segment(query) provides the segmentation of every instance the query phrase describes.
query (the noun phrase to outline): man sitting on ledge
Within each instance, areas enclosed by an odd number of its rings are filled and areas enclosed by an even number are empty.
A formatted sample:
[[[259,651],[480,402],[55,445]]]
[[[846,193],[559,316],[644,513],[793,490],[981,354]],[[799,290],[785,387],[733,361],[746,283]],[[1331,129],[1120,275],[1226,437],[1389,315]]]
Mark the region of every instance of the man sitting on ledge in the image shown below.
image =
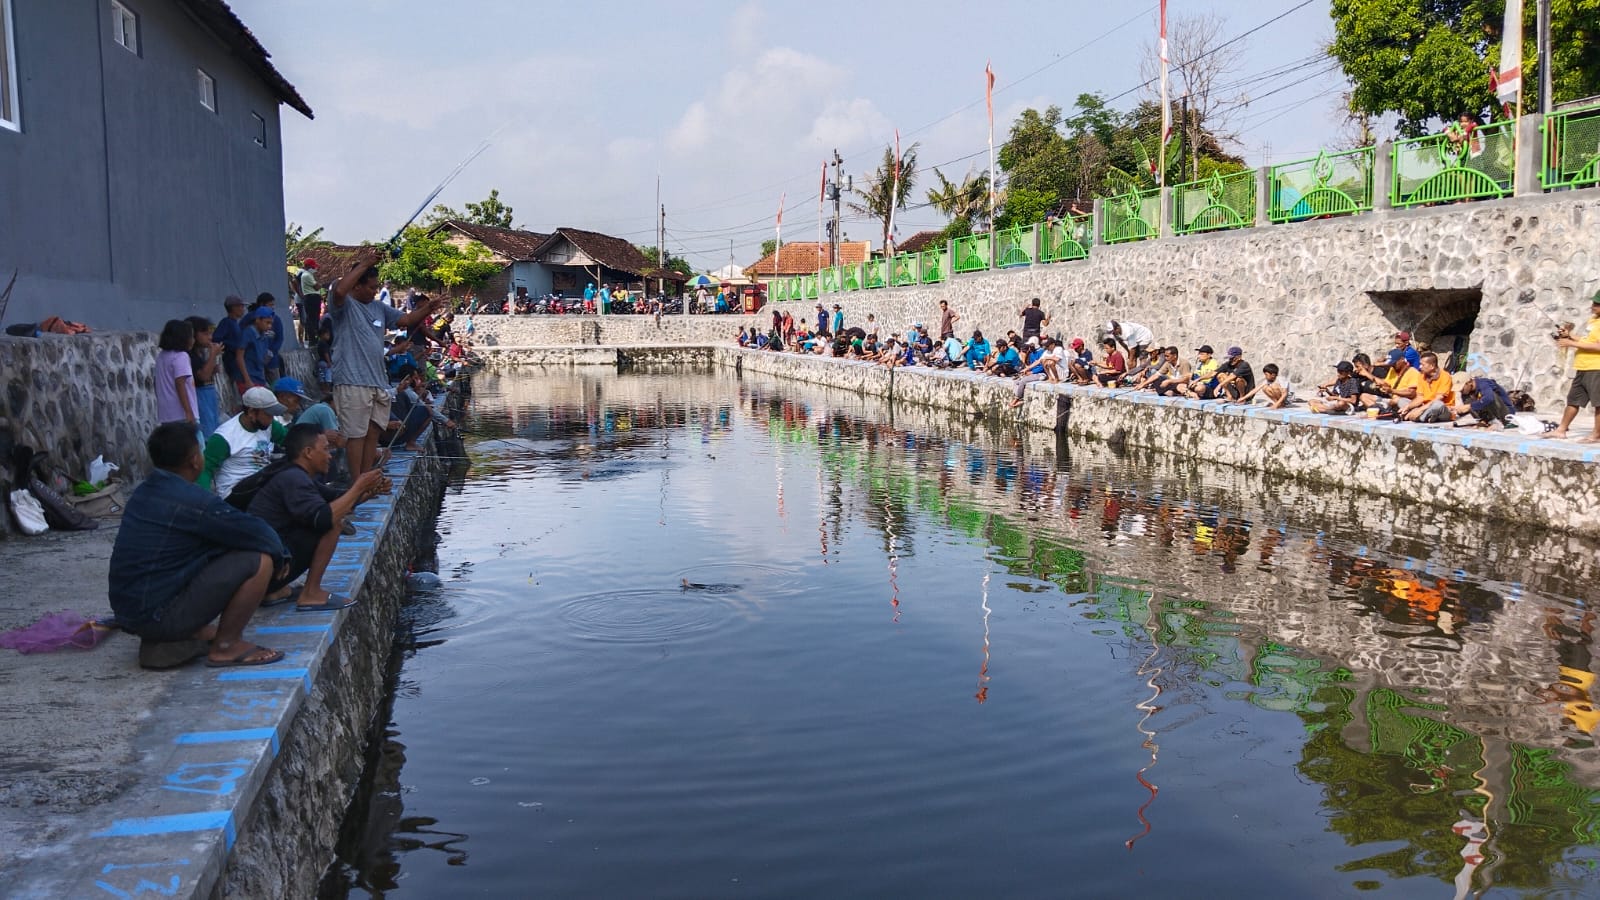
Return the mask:
[[[360,503],[378,495],[386,487],[381,469],[370,469],[355,477],[349,489],[339,494],[316,480],[327,473],[332,458],[328,438],[320,426],[305,422],[290,427],[285,443],[285,454],[291,464],[265,484],[251,501],[250,512],[270,526],[290,553],[289,571],[273,581],[275,586],[286,584],[305,572],[306,581],[298,596],[297,609],[304,611],[331,611],[349,607],[355,602],[342,595],[330,594],[320,584],[339,540],[343,520]]]
[[[194,483],[204,467],[195,426],[179,421],[158,426],[146,442],[155,469],[130,497],[110,560],[108,592],[109,602],[121,628],[142,638],[138,659],[145,668],[172,668],[204,654],[213,667],[266,665],[283,659],[283,653],[242,640],[243,628],[264,598],[273,575],[289,557],[277,535],[264,521],[235,509],[219,497]]]

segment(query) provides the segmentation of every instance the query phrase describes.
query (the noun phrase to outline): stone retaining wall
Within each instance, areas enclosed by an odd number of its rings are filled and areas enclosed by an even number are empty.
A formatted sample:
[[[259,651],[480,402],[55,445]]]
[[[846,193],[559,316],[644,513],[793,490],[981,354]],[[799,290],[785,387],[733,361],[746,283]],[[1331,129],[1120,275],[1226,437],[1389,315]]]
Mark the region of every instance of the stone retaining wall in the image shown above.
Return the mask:
[[[474,316],[474,340],[479,351],[500,347],[594,346],[734,343],[739,329],[770,324],[770,315],[721,315],[663,316],[658,324],[651,315],[578,316],[572,315]]]
[[[1281,411],[1064,385],[1030,385],[1020,410],[1008,410],[1015,382],[962,371],[942,371],[920,368],[891,370],[871,363],[719,347],[717,354],[720,365],[840,388],[892,401],[942,409],[973,419],[1011,419],[1025,425],[1242,468],[1474,514],[1589,535],[1600,535],[1600,486],[1595,477],[1600,450],[1574,443],[1529,439],[1513,433],[1396,424],[1351,417],[1320,416],[1303,410]]]

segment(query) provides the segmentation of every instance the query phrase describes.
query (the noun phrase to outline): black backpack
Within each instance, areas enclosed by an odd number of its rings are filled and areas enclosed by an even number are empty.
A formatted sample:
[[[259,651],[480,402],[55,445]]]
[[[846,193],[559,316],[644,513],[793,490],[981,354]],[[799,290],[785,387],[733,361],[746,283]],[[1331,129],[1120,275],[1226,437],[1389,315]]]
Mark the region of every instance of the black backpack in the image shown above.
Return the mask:
[[[280,458],[271,462],[267,466],[239,481],[225,499],[228,503],[241,511],[247,512],[256,495],[277,475],[294,464],[286,458]]]

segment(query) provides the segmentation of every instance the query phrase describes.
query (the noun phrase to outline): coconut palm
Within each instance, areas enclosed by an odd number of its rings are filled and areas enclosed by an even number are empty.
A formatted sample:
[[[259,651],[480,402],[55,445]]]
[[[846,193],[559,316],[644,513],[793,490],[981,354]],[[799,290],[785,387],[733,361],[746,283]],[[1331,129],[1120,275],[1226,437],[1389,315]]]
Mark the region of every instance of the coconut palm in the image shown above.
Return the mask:
[[[966,223],[967,231],[980,230],[987,226],[990,209],[988,172],[970,170],[960,183],[952,182],[936,167],[933,172],[939,182],[939,187],[927,191],[927,200],[930,205],[956,222]],[[1001,201],[996,197],[997,207]]]
[[[883,248],[889,247],[891,210],[904,210],[917,176],[917,153],[919,145],[914,143],[901,153],[898,191],[896,187],[894,146],[886,146],[880,165],[875,172],[864,177],[864,186],[853,190],[859,200],[847,202],[848,207],[855,213],[871,217],[882,224]]]

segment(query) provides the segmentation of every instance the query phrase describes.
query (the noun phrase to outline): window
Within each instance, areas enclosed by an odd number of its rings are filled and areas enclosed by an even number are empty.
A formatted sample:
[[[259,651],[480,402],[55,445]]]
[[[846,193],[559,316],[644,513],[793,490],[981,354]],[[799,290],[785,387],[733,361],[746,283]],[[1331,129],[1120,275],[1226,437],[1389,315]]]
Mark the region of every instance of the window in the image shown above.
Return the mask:
[[[200,104],[205,108],[213,112],[217,111],[215,84],[214,78],[202,70],[197,69],[198,87]]]
[[[20,124],[17,106],[17,79],[14,62],[13,39],[11,25],[12,17],[11,0],[0,0],[0,128],[17,129]]]
[[[116,0],[111,0],[112,30],[113,41],[136,55],[139,53],[138,27],[137,16],[127,7]]]
[[[267,145],[267,125],[265,119],[260,115],[256,113],[251,114],[256,131],[253,140],[258,146],[265,148]]]

